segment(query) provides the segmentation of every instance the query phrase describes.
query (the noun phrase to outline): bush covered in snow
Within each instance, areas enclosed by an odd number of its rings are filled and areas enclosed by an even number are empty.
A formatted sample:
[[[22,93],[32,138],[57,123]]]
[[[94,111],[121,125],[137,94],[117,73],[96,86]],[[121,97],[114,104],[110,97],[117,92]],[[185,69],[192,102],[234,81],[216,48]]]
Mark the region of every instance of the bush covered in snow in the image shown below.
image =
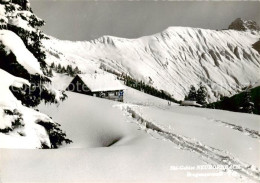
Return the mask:
[[[45,37],[43,33],[39,29],[40,26],[44,25],[44,21],[35,16],[32,11],[28,0],[14,0],[12,1],[0,1],[0,75],[2,79],[0,81],[0,139],[1,143],[0,147],[45,148],[56,148],[64,142],[69,143],[72,141],[66,138],[66,134],[59,128],[59,124],[54,122],[51,118],[33,109],[27,108],[38,106],[42,100],[46,103],[57,103],[67,98],[63,93],[49,87],[51,81],[48,75],[49,70],[45,61],[46,55],[41,42]]]

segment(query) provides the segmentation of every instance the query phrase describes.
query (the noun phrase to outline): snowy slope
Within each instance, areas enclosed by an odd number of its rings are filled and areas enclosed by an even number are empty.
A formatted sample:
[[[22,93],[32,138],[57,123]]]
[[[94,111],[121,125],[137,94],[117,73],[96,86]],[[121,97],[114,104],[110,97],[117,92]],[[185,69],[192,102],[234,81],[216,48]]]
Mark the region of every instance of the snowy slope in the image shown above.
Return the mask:
[[[172,94],[177,99],[183,99],[187,93],[191,84],[197,86],[201,80],[208,87],[210,100],[215,100],[222,95],[228,96],[237,92],[244,86],[257,82],[260,78],[260,56],[258,52],[252,48],[252,44],[258,41],[260,34],[256,31],[247,31],[225,30],[220,31],[185,27],[171,27],[160,33],[136,39],[126,39],[109,36],[105,36],[95,40],[82,42],[77,42],[63,41],[52,38],[43,42],[48,52],[48,59],[49,64],[53,62],[60,63],[64,65],[70,64],[79,67],[83,72],[92,73],[102,67],[114,71],[131,75],[132,77],[149,83],[159,89],[165,90]]]
[[[71,137],[74,143],[63,147],[62,149],[49,151],[35,150],[1,150],[0,165],[1,178],[3,182],[17,181],[19,176],[19,182],[33,182],[40,179],[46,182],[91,182],[100,181],[113,182],[118,181],[123,182],[128,181],[143,182],[244,182],[259,181],[259,169],[255,168],[260,166],[258,157],[259,151],[259,137],[251,137],[248,133],[244,133],[223,124],[217,120],[259,131],[259,115],[238,114],[226,111],[187,107],[182,107],[174,105],[168,106],[167,102],[145,94],[131,91],[128,95],[128,103],[125,104],[75,93],[67,92],[69,98],[58,106],[52,105],[43,105],[39,106],[40,111],[53,116],[54,120],[59,120],[67,134]],[[227,170],[223,171],[216,169],[175,170],[170,168],[185,166],[190,167],[195,167],[203,165],[211,165],[228,166],[237,165],[236,171]],[[139,104],[131,104],[131,100],[137,96],[149,99],[150,103],[141,100]],[[18,172],[16,176],[12,176],[12,171]],[[132,111],[125,110],[128,106]],[[139,115],[144,120],[138,119]],[[192,175],[188,177],[188,172]]]

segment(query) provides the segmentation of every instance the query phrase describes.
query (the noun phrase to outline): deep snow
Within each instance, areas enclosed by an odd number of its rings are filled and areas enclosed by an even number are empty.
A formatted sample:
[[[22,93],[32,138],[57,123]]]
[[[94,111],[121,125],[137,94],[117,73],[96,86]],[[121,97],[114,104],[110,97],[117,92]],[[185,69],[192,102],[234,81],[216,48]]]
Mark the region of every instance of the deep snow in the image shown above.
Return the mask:
[[[8,110],[13,111],[15,110],[21,114],[23,119],[21,123],[22,123],[23,127],[14,130],[8,133],[0,133],[0,148],[40,148],[42,142],[50,146],[50,142],[49,137],[46,131],[43,126],[36,123],[39,121],[49,122],[53,123],[53,121],[46,115],[26,107],[21,104],[21,101],[17,100],[8,87],[14,86],[20,88],[24,85],[31,85],[28,81],[22,78],[16,77],[12,75],[1,69],[0,70],[0,89],[1,87],[0,94],[1,98],[0,99],[0,129],[11,128],[13,122],[16,118],[15,115],[8,115],[3,111]]]
[[[101,181],[112,182],[116,181],[155,182],[231,182],[250,182],[259,179],[255,173],[260,171],[256,168],[260,165],[258,156],[259,152],[259,138],[254,138],[222,124],[218,120],[227,122],[259,131],[259,116],[217,110],[189,107],[183,107],[173,104],[169,106],[167,101],[156,98],[135,90],[128,88],[125,94],[126,103],[121,103],[70,92],[66,92],[69,98],[58,106],[40,105],[39,110],[53,116],[54,120],[60,121],[63,129],[75,143],[67,145],[58,150],[13,150],[1,149],[0,166],[1,178],[4,182],[15,181],[26,182],[33,182],[39,180],[47,182],[90,182]],[[221,171],[217,169],[209,170],[173,170],[177,167],[196,167],[202,165],[225,165],[232,161],[236,165],[242,167],[241,170],[233,171]],[[137,118],[138,114],[153,125],[144,125]],[[127,113],[124,107],[129,107],[135,111],[135,115]],[[134,96],[146,99],[135,102]],[[164,132],[156,131],[155,125]],[[16,176],[12,176],[13,171],[17,172]],[[194,179],[195,174],[200,177]]]
[[[10,86],[22,87],[24,85],[29,85],[28,81],[13,76],[0,69],[0,76],[5,79],[0,80],[0,130],[10,126],[15,117],[5,114],[5,110],[17,110],[23,117],[23,127],[6,134],[0,132],[0,182],[36,182],[40,181],[49,182],[124,181],[153,182],[194,182],[194,175],[197,182],[239,182],[260,181],[259,165],[260,143],[259,126],[260,120],[259,116],[222,111],[190,107],[181,107],[176,104],[151,96],[127,87],[124,96],[125,103],[121,103],[74,93],[68,92],[68,99],[63,103],[56,105],[48,105],[42,104],[38,107],[40,112],[23,106],[13,95],[9,89]],[[95,73],[102,74],[104,70],[127,74],[138,80],[143,80],[154,87],[168,91],[175,99],[183,99],[191,84],[198,85],[200,81],[207,85],[210,100],[214,101],[221,95],[230,95],[240,90],[245,86],[259,82],[260,56],[251,46],[259,39],[259,32],[240,32],[231,30],[219,31],[179,27],[172,27],[158,34],[137,39],[126,39],[107,36],[88,42],[78,42],[60,41],[53,38],[44,42],[47,53],[47,63],[78,66],[83,73],[91,74]],[[20,38],[13,32],[6,30],[0,30],[0,40],[7,54],[12,52],[19,63],[31,74],[43,74],[37,60],[28,50]],[[44,128],[36,123],[40,120],[53,123],[58,120],[69,138],[73,140],[73,144],[65,145],[57,150],[38,150],[43,142],[50,147],[48,135]],[[30,19],[35,18],[30,11],[20,11],[18,6],[14,5],[15,11],[6,12],[3,5],[0,5],[0,15],[3,27],[8,23],[22,28],[28,31],[39,32],[27,23]],[[60,74],[54,73],[53,83],[44,85],[59,98],[60,92],[55,89],[64,90],[73,78]],[[202,170],[197,168],[203,165],[227,166],[234,165],[239,169],[211,170]],[[175,170],[182,166],[195,168],[195,170]],[[106,78],[102,81],[109,83]],[[53,120],[49,117],[45,114],[52,116]]]
[[[189,107],[182,107],[164,100],[156,98],[130,88],[125,91],[125,103],[115,102],[74,93],[67,92],[69,98],[63,103],[56,105],[39,105],[40,112],[23,106],[20,101],[15,98],[9,89],[10,86],[21,87],[30,83],[26,80],[15,77],[0,69],[0,130],[10,127],[15,117],[5,113],[5,110],[18,111],[23,118],[22,127],[7,133],[0,133],[0,182],[69,182],[104,181],[173,182],[194,182],[194,175],[197,182],[247,182],[260,180],[259,143],[259,116],[223,111]],[[156,88],[166,90],[177,99],[182,99],[187,92],[191,84],[197,85],[201,81],[208,86],[210,100],[215,100],[222,95],[230,95],[238,91],[244,86],[257,83],[260,79],[258,74],[260,70],[259,54],[252,48],[252,44],[259,39],[259,32],[218,31],[191,28],[173,27],[158,34],[137,39],[126,39],[107,36],[88,42],[78,42],[60,41],[52,38],[45,41],[45,48],[47,52],[47,63],[77,66],[86,74],[102,73],[106,70],[129,75],[138,80],[143,80]],[[6,30],[0,30],[0,41],[7,54],[13,53],[17,61],[21,65],[31,74],[43,75],[37,60],[28,50],[21,39],[13,32]],[[37,18],[30,11],[22,11],[18,5],[14,5],[14,11],[5,11],[4,5],[0,5],[1,27],[9,24],[19,27],[27,31],[39,34],[39,31],[29,25],[28,21]],[[73,140],[72,144],[64,146],[57,150],[38,150],[43,143],[50,146],[49,136],[44,128],[36,123],[40,121],[49,122],[59,121],[68,137]],[[60,94],[56,89],[64,90],[72,79],[65,75],[54,73],[53,83],[44,85],[59,98]],[[226,166],[235,165],[237,169],[224,169],[202,170],[197,168],[204,165]],[[195,170],[175,170],[182,166],[195,168]],[[53,119],[42,113],[50,115]]]

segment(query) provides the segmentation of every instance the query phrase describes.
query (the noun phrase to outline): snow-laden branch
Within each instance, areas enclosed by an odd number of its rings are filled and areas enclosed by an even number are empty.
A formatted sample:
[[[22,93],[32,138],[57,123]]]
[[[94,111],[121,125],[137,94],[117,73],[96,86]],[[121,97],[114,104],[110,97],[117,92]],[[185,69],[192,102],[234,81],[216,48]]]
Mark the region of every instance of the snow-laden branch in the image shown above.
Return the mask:
[[[4,46],[4,48],[8,55],[11,51],[16,57],[17,62],[23,66],[29,73],[34,75],[37,74],[41,75],[43,74],[41,70],[39,62],[37,60],[31,52],[29,51],[28,50],[19,36],[17,36],[14,32],[7,30],[0,30],[0,41]]]

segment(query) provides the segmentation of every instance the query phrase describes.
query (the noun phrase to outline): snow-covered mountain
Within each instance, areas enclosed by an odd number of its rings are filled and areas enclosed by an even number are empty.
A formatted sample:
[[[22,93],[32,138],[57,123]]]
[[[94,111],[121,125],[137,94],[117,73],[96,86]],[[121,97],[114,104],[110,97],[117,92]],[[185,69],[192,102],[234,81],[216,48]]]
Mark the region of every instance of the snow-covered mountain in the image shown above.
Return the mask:
[[[258,73],[260,69],[259,53],[251,48],[253,43],[255,49],[259,49],[259,30],[247,29],[252,22],[248,22],[246,31],[241,32],[234,30],[217,31],[178,27],[172,27],[159,34],[135,39],[126,39],[107,36],[88,42],[78,42],[60,41],[54,38],[43,41],[45,36],[39,29],[45,22],[32,13],[28,0],[0,0],[0,182],[33,182],[37,181],[52,182],[93,182],[97,181],[110,182],[190,182],[196,177],[196,182],[260,182],[259,160],[260,138],[259,128],[260,116],[210,109],[181,106],[128,87],[124,93],[124,103],[67,91],[67,99],[63,101],[65,97],[63,90],[71,82],[73,74],[80,73],[77,67],[85,73],[112,71],[126,74],[169,92],[176,98],[182,99],[191,84],[197,85],[201,81],[205,83],[210,91],[211,99],[216,99],[218,95],[234,93],[244,85],[251,83],[253,87],[259,85]],[[57,148],[63,146],[60,150],[35,150],[35,148]],[[109,78],[114,81],[114,76],[110,78],[104,76],[101,81],[110,83]],[[51,63],[73,66],[65,69]],[[74,142],[66,138],[66,134],[63,129]]]
[[[167,91],[176,99],[183,99],[188,92],[191,84],[197,86],[200,82],[204,83],[209,91],[209,97],[210,101],[214,101],[223,95],[229,96],[239,91],[244,87],[257,82],[260,78],[260,54],[251,46],[259,40],[260,34],[258,30],[248,29],[251,27],[246,25],[247,29],[245,31],[231,30],[212,30],[196,28],[182,27],[171,27],[160,33],[135,39],[128,39],[109,36],[104,36],[95,40],[76,42],[58,40],[54,38],[45,41],[44,44],[48,52],[46,61],[50,63],[55,62],[64,65],[70,64],[78,67],[84,72],[94,72],[100,68],[121,73],[127,74],[136,79],[142,80],[159,89]],[[247,25],[249,21],[243,21]]]

